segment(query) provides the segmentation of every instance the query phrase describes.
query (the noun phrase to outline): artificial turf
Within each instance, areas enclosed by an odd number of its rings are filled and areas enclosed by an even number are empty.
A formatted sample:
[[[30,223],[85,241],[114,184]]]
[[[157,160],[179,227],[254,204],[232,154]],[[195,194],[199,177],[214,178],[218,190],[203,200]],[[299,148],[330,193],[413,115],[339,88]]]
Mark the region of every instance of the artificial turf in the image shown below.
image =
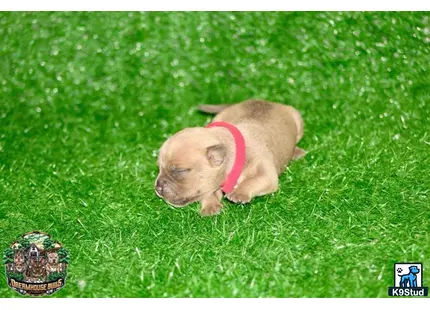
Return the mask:
[[[91,13],[4,13],[0,15],[0,250],[5,249],[19,235],[32,230],[44,231],[63,243],[71,255],[67,284],[54,297],[385,297],[389,286],[393,285],[393,263],[419,260],[430,269],[430,198],[430,22],[428,13],[295,12]],[[197,203],[183,209],[171,208],[154,194],[153,185],[157,173],[156,158],[158,149],[167,137],[185,127],[205,125],[211,118],[196,111],[196,105],[238,102],[250,98],[262,98],[295,106],[302,112],[305,122],[305,134],[300,146],[309,152],[304,159],[294,162],[280,178],[280,190],[274,194],[258,198],[248,205],[236,205],[225,201],[225,210],[217,217],[201,218]],[[0,297],[20,296],[7,287],[4,272],[0,272]],[[424,284],[430,282],[430,271],[424,272]]]

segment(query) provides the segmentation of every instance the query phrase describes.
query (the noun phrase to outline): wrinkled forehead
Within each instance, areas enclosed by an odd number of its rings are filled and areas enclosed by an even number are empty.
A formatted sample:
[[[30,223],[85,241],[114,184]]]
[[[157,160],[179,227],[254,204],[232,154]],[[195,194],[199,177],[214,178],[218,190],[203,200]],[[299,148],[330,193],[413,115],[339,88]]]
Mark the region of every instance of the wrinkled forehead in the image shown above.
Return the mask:
[[[205,152],[207,147],[213,144],[216,144],[217,140],[213,136],[207,128],[196,127],[192,128],[186,128],[180,131],[168,139],[164,144],[160,150],[159,159],[159,165],[165,166],[166,164],[179,166],[192,163],[204,158]]]
[[[195,161],[202,152],[202,148],[191,140],[175,139],[170,139],[161,147],[159,157],[159,162],[160,166],[173,165],[180,167],[185,165],[189,165],[191,162]]]

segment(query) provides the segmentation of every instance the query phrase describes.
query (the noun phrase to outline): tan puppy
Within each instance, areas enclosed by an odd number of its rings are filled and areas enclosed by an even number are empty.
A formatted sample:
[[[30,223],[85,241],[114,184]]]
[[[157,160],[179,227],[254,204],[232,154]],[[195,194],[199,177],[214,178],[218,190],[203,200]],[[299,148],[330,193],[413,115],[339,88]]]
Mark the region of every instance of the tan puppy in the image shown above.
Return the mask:
[[[59,260],[58,253],[56,252],[52,252],[52,251],[47,253],[47,262],[45,267],[48,273],[59,272],[61,272],[61,265],[59,264]]]
[[[246,146],[246,159],[244,168],[233,190],[225,195],[230,201],[244,203],[251,201],[255,197],[278,191],[278,178],[290,161],[303,156],[306,152],[295,146],[303,136],[303,121],[299,112],[290,106],[258,100],[250,100],[232,105],[199,105],[199,110],[210,113],[218,113],[213,120],[227,122],[236,126],[244,137]],[[200,211],[202,215],[212,215],[221,212],[223,191],[219,188],[234,165],[236,148],[232,134],[228,129],[221,127],[207,128],[198,127],[183,129],[168,139],[162,146],[159,153],[158,164],[160,171],[155,183],[156,194],[175,207],[184,206],[196,201],[201,201],[202,207]]]

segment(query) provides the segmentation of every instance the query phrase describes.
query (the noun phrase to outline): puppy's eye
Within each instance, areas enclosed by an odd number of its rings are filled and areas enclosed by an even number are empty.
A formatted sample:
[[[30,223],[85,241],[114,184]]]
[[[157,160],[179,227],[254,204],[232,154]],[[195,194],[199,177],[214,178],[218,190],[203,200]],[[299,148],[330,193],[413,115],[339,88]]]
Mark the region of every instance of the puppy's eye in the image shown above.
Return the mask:
[[[172,174],[176,176],[180,176],[184,175],[192,169],[188,168],[173,168],[171,171]]]

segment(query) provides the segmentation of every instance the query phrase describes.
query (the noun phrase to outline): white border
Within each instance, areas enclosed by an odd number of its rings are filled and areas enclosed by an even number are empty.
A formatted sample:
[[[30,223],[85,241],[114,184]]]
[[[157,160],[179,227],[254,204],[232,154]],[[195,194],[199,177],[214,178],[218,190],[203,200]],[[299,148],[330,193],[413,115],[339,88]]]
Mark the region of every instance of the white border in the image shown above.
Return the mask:
[[[107,310],[114,309],[140,309],[144,310],[155,309],[195,310],[244,309],[268,309],[272,310],[299,309],[328,309],[332,310],[341,309],[355,310],[388,309],[392,310],[417,309],[425,309],[429,302],[424,298],[391,298],[369,299],[331,299],[327,298],[317,299],[277,299],[273,298],[267,299],[231,299],[204,299],[200,298],[192,299],[167,299],[163,298],[157,299],[152,298],[146,299],[123,299],[119,298],[115,299],[70,299],[66,300],[55,298],[51,299],[47,298],[26,298],[24,299],[4,299],[0,300],[0,305],[14,308],[3,308],[6,309],[28,309],[35,309],[34,307],[46,309],[52,309],[57,306],[61,309],[68,310],[103,309]]]
[[[414,10],[430,11],[430,1],[409,0],[405,1],[385,1],[363,0],[351,2],[339,0],[326,0],[322,1],[314,0],[289,1],[271,0],[258,1],[250,0],[245,1],[219,0],[213,1],[191,0],[168,0],[146,1],[129,0],[113,1],[99,1],[77,0],[70,1],[52,0],[16,0],[12,1],[1,1],[0,10],[27,11],[50,11],[55,10],[62,11],[66,10],[77,11],[136,11],[202,11],[277,11],[340,10],[399,10],[403,11]],[[272,310],[283,309],[290,305],[292,309],[308,307],[312,309],[339,309],[358,310],[383,309],[387,308],[391,310],[402,309],[425,309],[429,302],[425,299],[417,298],[357,299],[352,300],[348,299],[213,299],[209,300],[205,299],[70,299],[66,301],[55,298],[27,298],[23,299],[1,299],[0,303],[4,309],[15,309],[17,306],[32,310],[35,306],[50,308],[56,307],[67,310],[79,308],[79,310],[99,308],[109,309],[126,308],[152,309],[162,307],[187,310],[234,309],[242,308],[253,309],[269,308]]]
[[[369,10],[377,10],[382,11],[391,10],[398,11],[422,10],[426,11],[430,10],[430,1],[417,0],[397,1],[381,0],[377,1],[373,0],[348,1],[342,0],[302,0],[298,1],[278,0],[217,0],[213,1],[195,0],[159,0],[155,1],[135,0],[121,0],[119,1],[105,0],[15,0],[13,1],[0,1],[0,10],[37,11],[69,10],[76,11],[184,11],[294,11],[325,10],[334,11],[339,11],[352,10],[356,11]]]

